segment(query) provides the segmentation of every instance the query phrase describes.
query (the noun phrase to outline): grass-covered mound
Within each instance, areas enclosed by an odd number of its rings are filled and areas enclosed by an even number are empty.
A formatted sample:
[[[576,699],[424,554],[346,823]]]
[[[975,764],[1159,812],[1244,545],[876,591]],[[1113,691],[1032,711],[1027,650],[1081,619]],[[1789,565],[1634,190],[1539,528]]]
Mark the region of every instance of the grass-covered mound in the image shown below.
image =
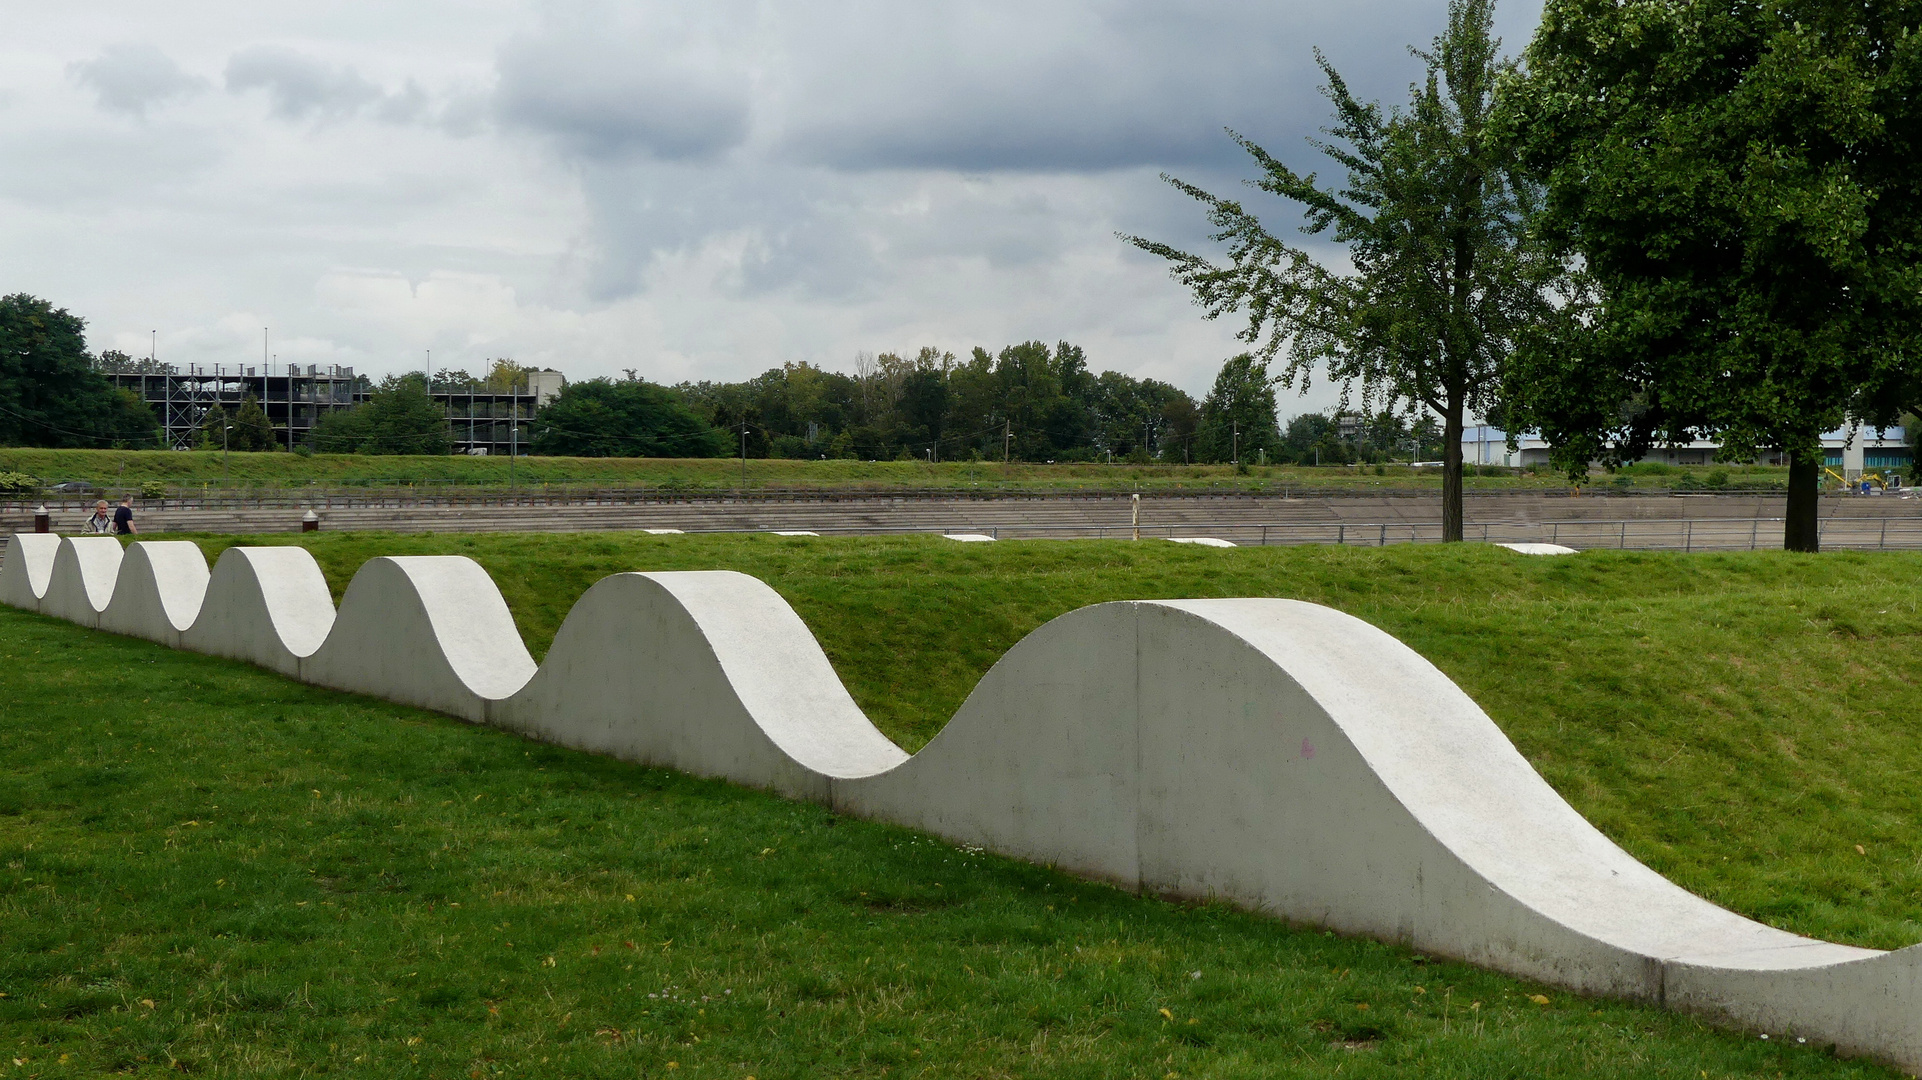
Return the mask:
[[[22,472],[48,483],[81,479],[111,491],[138,491],[150,481],[178,492],[278,489],[419,485],[430,491],[458,491],[469,487],[504,488],[511,480],[519,487],[647,487],[690,492],[764,488],[844,490],[947,488],[959,493],[987,491],[1070,491],[1090,489],[1282,491],[1309,488],[1441,490],[1440,469],[1401,466],[1321,467],[1250,466],[1244,474],[1229,465],[1138,465],[1123,463],[1030,463],[750,459],[744,471],[738,459],[684,459],[426,456],[262,453],[30,449],[0,447],[0,473]],[[1762,489],[1782,487],[1785,468],[1637,466],[1619,479],[1623,485],[1646,488],[1711,485]],[[1465,480],[1470,489],[1514,490],[1563,488],[1567,481],[1552,473],[1517,475],[1517,470],[1493,468]]]
[[[1225,910],[1169,906],[757,794],[554,749],[390,705],[301,686],[262,672],[0,608],[0,994],[0,1076],[185,1067],[210,1074],[790,1076],[842,1075],[1231,1076],[1354,1075],[1840,1076],[1877,1074],[1797,1046],[1705,1031],[1687,1018],[1573,996]],[[1694,890],[1779,926],[1869,945],[1909,944],[1917,913],[1911,666],[1918,623],[1910,583],[1922,556],[1585,556],[1535,560],[1488,548],[1198,550],[1159,542],[951,544],[943,541],[591,536],[307,536],[337,589],[372,554],[460,551],[488,565],[538,653],[584,586],[613,570],[732,567],[762,576],[796,603],[863,704],[904,744],[924,742],[990,662],[1038,622],[1091,601],[1147,596],[1286,595],[1335,604],[1398,634],[1464,684],[1570,801],[1638,855]]]

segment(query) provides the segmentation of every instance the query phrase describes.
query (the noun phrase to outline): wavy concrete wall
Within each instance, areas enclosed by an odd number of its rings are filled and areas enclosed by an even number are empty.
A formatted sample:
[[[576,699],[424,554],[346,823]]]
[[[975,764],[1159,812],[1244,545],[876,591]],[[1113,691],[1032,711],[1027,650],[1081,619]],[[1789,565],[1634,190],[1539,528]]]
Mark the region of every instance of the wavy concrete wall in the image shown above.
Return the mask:
[[[1294,920],[1406,944],[1567,988],[1657,1002],[1737,1025],[1800,1035],[1922,1072],[1922,947],[1882,953],[1803,938],[1729,913],[1669,883],[1601,835],[1549,788],[1473,701],[1430,663],[1381,630],[1327,607],[1274,599],[1110,603],[1073,611],[1034,631],[995,664],[940,735],[913,757],[891,744],[861,713],[798,615],[762,581],[730,572],[618,574],[598,582],[576,603],[537,670],[497,590],[478,565],[462,557],[375,558],[357,572],[336,615],[317,566],[303,548],[229,548],[210,574],[192,545],[144,542],[110,553],[99,540],[14,536],[0,571],[0,598],[11,604],[273,668],[317,684],[415,704],[570,746],[783,792],[1148,892],[1218,897]]]

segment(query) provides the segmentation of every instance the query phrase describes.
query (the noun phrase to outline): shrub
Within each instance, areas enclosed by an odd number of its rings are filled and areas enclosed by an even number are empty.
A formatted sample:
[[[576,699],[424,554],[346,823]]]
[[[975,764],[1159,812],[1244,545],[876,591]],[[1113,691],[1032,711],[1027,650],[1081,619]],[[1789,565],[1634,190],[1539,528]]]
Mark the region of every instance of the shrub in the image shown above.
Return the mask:
[[[169,494],[169,486],[164,480],[150,479],[142,482],[139,489],[140,496],[144,499],[154,499],[163,498]]]
[[[43,483],[37,478],[25,472],[0,472],[0,495],[24,495],[33,493],[39,490]]]
[[[1708,488],[1719,489],[1728,487],[1730,480],[1730,471],[1725,468],[1717,468],[1708,472],[1703,481]]]

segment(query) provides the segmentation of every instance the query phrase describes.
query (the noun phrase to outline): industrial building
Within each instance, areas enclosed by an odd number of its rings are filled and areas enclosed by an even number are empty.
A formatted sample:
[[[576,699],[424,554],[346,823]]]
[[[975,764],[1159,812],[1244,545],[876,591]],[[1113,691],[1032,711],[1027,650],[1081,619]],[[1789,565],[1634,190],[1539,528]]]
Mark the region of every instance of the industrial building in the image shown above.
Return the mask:
[[[1858,428],[1834,430],[1821,435],[1826,467],[1853,481],[1866,472],[1896,472],[1905,477],[1911,475],[1913,452],[1903,427],[1879,430]],[[1537,432],[1527,432],[1516,436],[1517,449],[1509,450],[1507,432],[1488,425],[1469,425],[1464,429],[1462,443],[1463,460],[1466,464],[1531,467],[1549,465],[1549,445]],[[1707,439],[1654,448],[1641,461],[1674,465],[1704,465],[1714,463],[1721,443]],[[1780,453],[1764,453],[1755,463],[1777,465],[1785,463]]]
[[[217,405],[232,415],[249,394],[257,400],[273,425],[277,441],[288,451],[303,443],[320,415],[368,401],[374,388],[366,376],[357,376],[350,366],[276,365],[188,365],[185,371],[163,364],[157,372],[103,373],[115,386],[132,390],[153,409],[169,445],[179,450],[192,447],[205,416]],[[524,453],[531,440],[531,421],[539,409],[560,392],[566,381],[560,371],[529,371],[524,389],[501,391],[476,388],[432,393],[430,397],[445,409],[455,452],[475,455]]]

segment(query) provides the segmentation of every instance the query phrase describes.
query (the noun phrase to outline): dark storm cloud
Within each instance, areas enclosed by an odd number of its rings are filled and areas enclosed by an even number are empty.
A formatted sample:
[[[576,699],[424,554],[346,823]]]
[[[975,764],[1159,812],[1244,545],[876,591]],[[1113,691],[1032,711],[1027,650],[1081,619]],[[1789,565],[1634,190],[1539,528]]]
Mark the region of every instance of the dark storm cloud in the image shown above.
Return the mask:
[[[751,99],[746,54],[721,26],[655,6],[624,13],[592,5],[555,16],[541,32],[512,41],[500,54],[496,108],[503,124],[553,137],[571,153],[590,159],[644,158],[667,161],[706,160],[740,144],[749,130]]]
[[[1396,102],[1420,69],[1406,47],[1427,44],[1445,20],[1445,4],[1432,0],[1360,0],[1342,5],[1203,0],[1184,4],[1123,0],[1049,4],[1025,0],[906,4],[868,0],[826,0],[808,5],[644,3],[616,8],[594,0],[563,1],[545,8],[541,28],[512,41],[500,54],[498,113],[515,126],[556,136],[573,154],[601,159],[630,154],[668,160],[705,158],[742,145],[758,145],[767,157],[842,170],[1091,171],[1225,163],[1241,155],[1222,133],[1229,126],[1260,141],[1297,144],[1327,117],[1313,50],[1322,47],[1360,95]]]
[[[205,81],[188,74],[170,57],[154,46],[145,44],[118,44],[108,47],[95,59],[75,62],[67,67],[69,76],[95,93],[98,105],[104,110],[144,117],[149,108],[197,93],[206,87]]]

